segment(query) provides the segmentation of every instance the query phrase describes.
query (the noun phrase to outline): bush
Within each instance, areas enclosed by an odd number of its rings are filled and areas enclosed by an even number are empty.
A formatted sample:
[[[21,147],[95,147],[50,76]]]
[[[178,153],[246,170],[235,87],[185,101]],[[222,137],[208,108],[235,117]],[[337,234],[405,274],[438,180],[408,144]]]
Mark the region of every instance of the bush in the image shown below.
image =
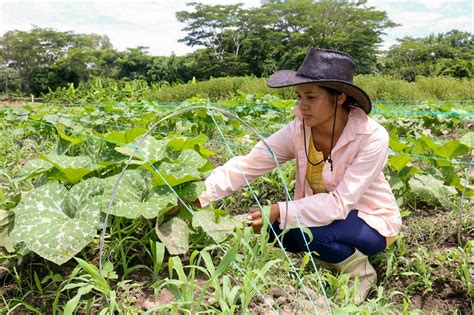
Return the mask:
[[[378,75],[359,75],[354,78],[354,83],[364,89],[373,101],[390,100],[412,101],[431,100],[459,100],[474,99],[473,79],[459,79],[448,77],[417,77],[415,82],[410,82],[390,76]],[[196,96],[214,101],[231,98],[241,93],[246,94],[269,94],[276,95],[283,99],[294,99],[294,92],[292,88],[283,88],[279,89],[269,88],[266,84],[266,78],[258,78],[250,76],[244,77],[234,77],[212,78],[208,81],[183,83],[174,85],[162,85],[151,89],[147,97],[148,100],[162,102],[179,102]]]
[[[416,78],[416,82],[420,89],[424,91],[436,99],[441,100],[457,100],[474,99],[474,79],[456,79],[458,78],[440,76],[436,77],[420,77],[420,76]]]

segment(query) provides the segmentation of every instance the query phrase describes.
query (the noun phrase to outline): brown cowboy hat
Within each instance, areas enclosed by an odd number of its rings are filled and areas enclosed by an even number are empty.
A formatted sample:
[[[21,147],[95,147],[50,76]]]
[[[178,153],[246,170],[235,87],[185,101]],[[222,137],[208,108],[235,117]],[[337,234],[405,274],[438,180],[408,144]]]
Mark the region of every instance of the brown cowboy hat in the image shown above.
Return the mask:
[[[317,48],[311,48],[300,67],[297,71],[289,70],[284,70],[278,71],[271,75],[267,82],[268,87],[277,88],[292,86],[307,83],[316,83],[321,86],[337,90],[353,98],[359,107],[363,109],[367,114],[371,112],[372,106],[370,98],[366,92],[352,83],[355,70],[355,61],[349,54],[339,51]]]

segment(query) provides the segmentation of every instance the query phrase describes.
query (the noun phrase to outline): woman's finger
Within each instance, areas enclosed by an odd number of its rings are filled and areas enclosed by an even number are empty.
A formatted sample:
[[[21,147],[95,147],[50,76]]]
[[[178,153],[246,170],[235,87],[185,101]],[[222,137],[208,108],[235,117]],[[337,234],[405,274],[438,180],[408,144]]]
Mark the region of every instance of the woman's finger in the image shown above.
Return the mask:
[[[262,217],[262,214],[260,210],[256,211],[250,214],[250,218],[253,220],[254,220],[258,219]]]
[[[252,226],[255,233],[259,233],[261,229],[263,224],[263,220],[260,218],[251,222],[251,226]]]

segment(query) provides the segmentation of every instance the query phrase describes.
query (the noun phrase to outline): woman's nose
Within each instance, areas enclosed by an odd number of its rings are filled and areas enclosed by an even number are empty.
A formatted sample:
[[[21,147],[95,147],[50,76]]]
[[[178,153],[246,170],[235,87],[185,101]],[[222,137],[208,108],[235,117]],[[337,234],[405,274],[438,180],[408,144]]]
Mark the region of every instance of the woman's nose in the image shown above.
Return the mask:
[[[308,103],[302,99],[299,99],[298,102],[297,101],[299,107],[307,108],[308,107]]]

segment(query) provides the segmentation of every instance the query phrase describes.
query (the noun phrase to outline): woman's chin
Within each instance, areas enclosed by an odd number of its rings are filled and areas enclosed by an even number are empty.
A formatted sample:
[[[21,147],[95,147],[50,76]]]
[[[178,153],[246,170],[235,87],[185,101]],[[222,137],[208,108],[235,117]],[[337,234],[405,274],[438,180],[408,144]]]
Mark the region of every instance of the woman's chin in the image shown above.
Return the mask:
[[[312,116],[303,116],[304,122],[306,127],[314,127],[318,124],[317,123]]]

